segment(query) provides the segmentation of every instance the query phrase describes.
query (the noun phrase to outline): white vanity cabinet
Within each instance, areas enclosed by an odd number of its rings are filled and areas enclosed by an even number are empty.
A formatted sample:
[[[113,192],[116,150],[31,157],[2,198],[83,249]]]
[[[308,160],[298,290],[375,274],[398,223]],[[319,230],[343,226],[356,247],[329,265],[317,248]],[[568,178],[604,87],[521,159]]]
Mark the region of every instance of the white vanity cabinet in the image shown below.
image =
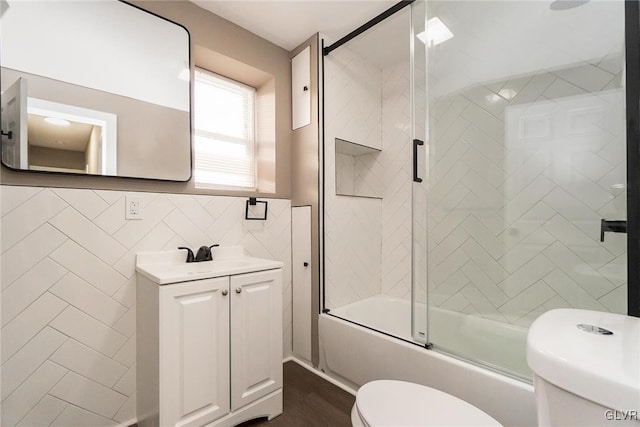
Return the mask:
[[[159,284],[138,268],[137,281],[137,337],[138,423],[139,427],[156,426],[232,426],[253,418],[266,416],[270,419],[282,413],[282,268],[164,284]]]

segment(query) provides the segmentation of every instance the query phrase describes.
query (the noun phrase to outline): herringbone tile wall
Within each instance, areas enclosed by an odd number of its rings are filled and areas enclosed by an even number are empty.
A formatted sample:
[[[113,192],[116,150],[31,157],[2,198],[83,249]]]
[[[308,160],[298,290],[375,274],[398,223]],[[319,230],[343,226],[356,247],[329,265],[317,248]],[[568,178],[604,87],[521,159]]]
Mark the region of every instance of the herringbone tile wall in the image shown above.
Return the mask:
[[[626,239],[624,235],[607,234],[605,243],[600,243],[600,219],[626,219],[626,179],[624,91],[621,87],[622,56],[606,57],[595,63],[475,86],[445,97],[430,100],[429,251],[429,303],[434,305],[526,327],[541,313],[551,308],[572,307],[624,313],[626,309]]]
[[[382,294],[409,299],[411,295],[411,160],[410,113],[410,65],[406,60],[381,69],[345,46],[325,58],[325,275],[325,294],[329,308],[339,307],[378,294]],[[376,154],[349,156],[335,153],[335,137],[382,150]],[[377,198],[351,197],[335,193],[373,196]]]
[[[1,295],[2,426],[112,426],[133,421],[136,415],[136,388],[135,253],[142,251],[172,249],[184,245],[195,248],[204,244],[243,245],[249,255],[283,261],[283,348],[285,356],[291,354],[291,206],[289,200],[269,199],[268,221],[244,221],[245,198],[147,193],[134,193],[142,198],[143,220],[125,221],[125,192],[31,187],[0,186],[1,204],[2,291]]]

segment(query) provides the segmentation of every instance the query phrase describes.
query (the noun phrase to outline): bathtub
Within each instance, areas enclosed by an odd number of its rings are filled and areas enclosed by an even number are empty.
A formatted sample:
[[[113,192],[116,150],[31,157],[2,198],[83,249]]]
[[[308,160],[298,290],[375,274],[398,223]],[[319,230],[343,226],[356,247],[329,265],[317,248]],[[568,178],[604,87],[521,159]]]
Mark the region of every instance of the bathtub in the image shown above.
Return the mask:
[[[411,335],[411,310],[409,301],[379,295],[352,304],[331,310],[330,314],[321,314],[319,322],[320,350],[320,367],[325,373],[348,386],[356,389],[364,383],[377,379],[394,379],[410,381],[433,387],[458,397],[485,411],[506,426],[536,426],[535,399],[532,384],[474,365],[445,354],[406,341],[414,341]],[[432,307],[428,318],[432,324],[430,341],[445,349],[455,349],[462,352],[472,347],[479,358],[489,365],[504,366],[517,375],[528,377],[528,370],[524,357],[526,330],[490,320]],[[426,310],[417,309],[416,314],[416,325],[425,325]],[[357,325],[351,322],[361,323],[384,332],[382,333]],[[390,334],[401,338],[395,338],[384,334]]]

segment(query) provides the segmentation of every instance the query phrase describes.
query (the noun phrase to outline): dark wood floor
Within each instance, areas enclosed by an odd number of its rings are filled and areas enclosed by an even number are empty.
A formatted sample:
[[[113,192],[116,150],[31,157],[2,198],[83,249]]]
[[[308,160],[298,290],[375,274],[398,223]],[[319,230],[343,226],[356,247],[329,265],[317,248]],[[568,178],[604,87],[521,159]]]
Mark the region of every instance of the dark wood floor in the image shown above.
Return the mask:
[[[355,397],[316,375],[294,362],[284,363],[283,414],[270,421],[264,419],[250,421],[239,425],[243,427],[324,427],[328,426],[335,427],[351,427],[350,412],[355,401]]]

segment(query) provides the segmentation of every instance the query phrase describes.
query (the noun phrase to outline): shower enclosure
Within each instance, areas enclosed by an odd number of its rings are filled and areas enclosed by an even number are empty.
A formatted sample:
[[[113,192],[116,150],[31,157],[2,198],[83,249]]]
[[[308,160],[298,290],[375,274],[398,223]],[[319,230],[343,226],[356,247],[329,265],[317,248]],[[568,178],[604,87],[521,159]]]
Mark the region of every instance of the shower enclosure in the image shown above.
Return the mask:
[[[603,233],[603,220],[627,220],[627,192],[625,46],[625,5],[623,1],[559,2],[526,1],[429,1],[402,2],[386,17],[347,41],[324,40],[323,71],[323,312],[415,344],[446,353],[523,380],[531,379],[524,355],[527,329],[535,318],[549,309],[567,307],[627,313],[627,235],[620,233]]]

